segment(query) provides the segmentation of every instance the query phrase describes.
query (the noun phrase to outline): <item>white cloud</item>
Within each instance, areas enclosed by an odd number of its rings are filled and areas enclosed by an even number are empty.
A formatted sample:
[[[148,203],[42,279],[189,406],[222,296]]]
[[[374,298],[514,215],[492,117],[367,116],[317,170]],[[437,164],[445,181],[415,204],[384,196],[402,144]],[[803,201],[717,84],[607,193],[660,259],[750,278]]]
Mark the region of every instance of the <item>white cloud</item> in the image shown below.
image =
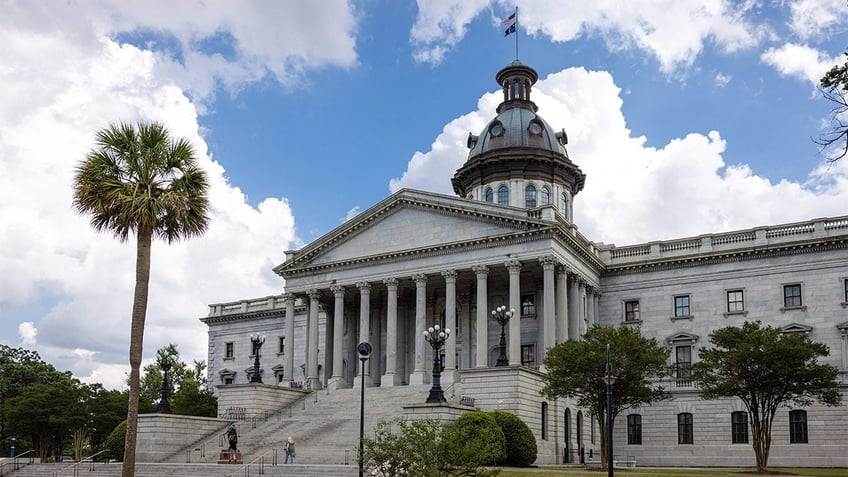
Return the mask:
[[[796,77],[817,86],[821,77],[840,60],[835,57],[830,57],[810,46],[788,43],[778,48],[770,48],[761,55],[761,61],[773,67],[783,75]]]
[[[715,77],[715,82],[716,86],[723,88],[729,84],[733,78],[732,75],[726,75],[721,73],[717,73]]]
[[[284,259],[284,251],[296,242],[293,214],[285,198],[268,198],[252,208],[241,191],[228,183],[223,168],[211,158],[197,122],[198,108],[174,82],[174,76],[160,74],[163,69],[174,65],[164,55],[113,41],[103,34],[119,28],[105,26],[107,18],[132,14],[109,9],[138,8],[126,3],[48,5],[8,3],[0,22],[0,105],[0,203],[4,204],[0,220],[0,308],[4,325],[17,329],[22,345],[34,347],[45,360],[86,380],[100,381],[108,387],[122,387],[126,365],[135,263],[135,240],[122,244],[109,235],[94,233],[85,217],[77,216],[71,207],[73,168],[93,144],[94,133],[112,121],[162,120],[174,135],[188,138],[195,145],[201,165],[210,174],[210,227],[204,237],[170,245],[154,243],[145,343],[145,356],[168,343],[177,343],[186,360],[207,358],[206,327],[198,321],[208,303],[282,292],[282,282],[270,269]],[[186,23],[167,23],[171,7],[179,9],[189,4],[169,4],[168,9],[146,5],[135,23],[123,18],[123,28],[142,28],[163,20],[163,28],[176,28],[187,46],[214,32],[210,27],[228,13],[243,55],[225,66],[257,70],[263,61],[279,80],[317,63],[350,64],[352,49],[340,40],[322,47],[333,51],[321,56],[307,38],[298,40],[286,54],[278,41],[265,41],[270,32],[252,32],[248,19],[279,12],[280,7],[268,12],[247,8],[243,16],[219,6],[214,18],[206,11],[180,16]],[[78,17],[62,8],[90,9]],[[211,67],[186,65],[193,75]],[[305,20],[297,29],[309,26]],[[343,14],[337,21],[348,22]]]
[[[844,0],[800,0],[790,3],[790,29],[803,40],[826,37],[833,33],[831,28],[845,22],[846,6]]]
[[[590,240],[621,245],[804,220],[816,217],[842,215],[848,196],[848,164],[841,162],[828,169],[822,167],[812,172],[807,185],[785,180],[774,184],[745,165],[726,165],[723,158],[726,144],[717,130],[706,135],[693,133],[671,141],[660,148],[645,147],[645,137],[632,137],[622,112],[621,92],[608,73],[569,68],[540,80],[534,88],[533,98],[539,107],[539,113],[556,131],[564,127],[569,135],[569,157],[587,174],[586,187],[575,199],[575,223]],[[390,186],[393,191],[403,187],[420,188],[447,193],[448,174],[459,166],[467,154],[465,139],[470,131],[478,135],[492,116],[500,95],[489,93],[481,98],[477,110],[452,121],[437,138],[430,151],[416,153],[401,178],[393,179]]]
[[[771,32],[768,27],[748,21],[747,17],[755,10],[756,2],[735,3],[718,0],[695,2],[684,2],[673,0],[654,2],[625,2],[608,0],[592,2],[567,2],[560,0],[528,0],[519,3],[519,26],[530,35],[544,34],[556,42],[573,41],[585,36],[600,36],[611,50],[642,50],[654,56],[663,72],[673,74],[692,65],[708,41],[712,42],[725,52],[732,52],[755,46]],[[418,0],[419,13],[411,33],[411,40],[416,49],[416,59],[437,63],[464,37],[467,25],[490,4],[499,13],[508,13],[513,10],[514,3],[509,1]],[[499,20],[492,14],[493,24]]]

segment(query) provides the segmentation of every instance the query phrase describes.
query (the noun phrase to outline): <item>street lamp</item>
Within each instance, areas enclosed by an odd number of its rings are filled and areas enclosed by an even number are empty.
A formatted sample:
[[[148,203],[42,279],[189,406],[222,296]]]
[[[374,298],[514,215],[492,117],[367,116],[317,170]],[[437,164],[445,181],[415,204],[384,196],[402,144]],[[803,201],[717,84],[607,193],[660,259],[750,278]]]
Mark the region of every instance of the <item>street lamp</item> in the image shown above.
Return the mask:
[[[441,369],[440,350],[450,335],[450,329],[440,329],[440,325],[436,324],[423,332],[425,340],[430,344],[433,349],[434,354],[433,365],[433,380],[431,389],[428,397],[426,403],[437,403],[446,402],[443,391],[440,384]]]
[[[260,373],[260,368],[259,353],[262,346],[265,341],[265,336],[257,333],[251,336],[251,341],[253,346],[254,362],[254,366],[253,373],[250,380],[250,383],[262,383],[262,379]]]
[[[172,411],[169,405],[169,386],[168,373],[173,364],[169,358],[164,357],[158,360],[158,364],[163,372],[161,392],[161,398],[157,408],[157,413],[168,414],[172,414]]]
[[[365,376],[366,372],[365,368],[365,364],[372,350],[371,345],[367,342],[362,342],[357,346],[357,350],[360,356],[361,366],[361,392],[360,415],[359,459],[359,477],[363,477],[364,453],[364,428],[365,398]]]
[[[613,477],[614,473],[613,466],[613,445],[612,392],[612,386],[615,382],[616,378],[612,373],[612,367],[610,359],[610,344],[608,343],[606,348],[607,358],[605,373],[603,380],[606,385],[607,407],[607,452],[608,476]]]
[[[505,326],[514,314],[514,309],[507,310],[506,306],[500,306],[491,312],[492,316],[501,327],[500,344],[499,342],[500,352],[495,366],[508,366],[508,361],[506,353],[506,349]]]

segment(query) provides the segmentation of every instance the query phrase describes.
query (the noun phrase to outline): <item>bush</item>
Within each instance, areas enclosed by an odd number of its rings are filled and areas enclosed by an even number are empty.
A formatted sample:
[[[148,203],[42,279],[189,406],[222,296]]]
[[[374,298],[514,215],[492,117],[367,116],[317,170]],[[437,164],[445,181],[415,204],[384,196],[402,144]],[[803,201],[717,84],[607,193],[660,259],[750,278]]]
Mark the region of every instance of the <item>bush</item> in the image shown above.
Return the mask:
[[[519,418],[515,415],[511,413],[503,411],[495,411],[491,413],[500,428],[504,434],[506,451],[505,458],[498,462],[499,465],[519,467],[526,467],[531,465],[536,460],[538,450],[536,441],[530,428]]]
[[[125,420],[118,424],[106,439],[105,447],[108,450],[107,455],[109,459],[114,459],[118,461],[123,461],[124,456],[127,421]]]
[[[447,428],[444,437],[446,460],[459,468],[476,468],[481,466],[494,465],[505,457],[505,436],[492,415],[483,411],[473,411],[461,416]]]

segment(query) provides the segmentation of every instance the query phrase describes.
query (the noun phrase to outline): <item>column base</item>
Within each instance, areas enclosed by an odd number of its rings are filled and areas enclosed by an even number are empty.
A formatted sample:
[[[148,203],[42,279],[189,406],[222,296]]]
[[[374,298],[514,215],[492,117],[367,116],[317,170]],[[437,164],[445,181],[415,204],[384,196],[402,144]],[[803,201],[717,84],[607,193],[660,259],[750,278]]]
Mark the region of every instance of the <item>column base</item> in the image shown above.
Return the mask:
[[[317,378],[307,378],[306,387],[307,385],[307,390],[312,391],[314,391],[322,389],[321,381]]]
[[[348,388],[347,384],[342,376],[335,376],[331,377],[328,383],[327,388],[331,390],[344,389]]]
[[[362,385],[362,375],[357,375],[354,380],[352,388],[360,389]],[[366,388],[374,387],[375,386],[372,379],[370,375],[365,375],[365,384]]]
[[[387,372],[382,376],[381,381],[381,387],[393,387],[401,385],[400,375],[393,372],[389,373]]]
[[[428,384],[428,378],[427,380],[428,375],[423,371],[414,371],[410,376],[409,381],[409,385],[419,385]]]
[[[443,388],[445,388],[449,385],[454,383],[457,379],[458,374],[455,369],[447,369],[447,368],[442,371],[441,378],[441,383]]]

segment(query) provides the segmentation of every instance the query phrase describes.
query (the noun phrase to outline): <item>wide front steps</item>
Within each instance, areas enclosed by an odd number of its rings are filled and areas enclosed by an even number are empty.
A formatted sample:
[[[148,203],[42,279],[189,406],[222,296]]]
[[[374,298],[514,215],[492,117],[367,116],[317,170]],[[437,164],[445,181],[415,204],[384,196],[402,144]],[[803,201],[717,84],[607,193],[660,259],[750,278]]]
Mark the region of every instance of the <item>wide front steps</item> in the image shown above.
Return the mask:
[[[261,475],[269,477],[349,477],[358,475],[358,470],[356,466],[290,464],[273,466],[245,465],[136,463],[135,477],[237,477]],[[96,463],[93,467],[86,463],[75,465],[52,463],[50,464],[32,464],[23,466],[17,471],[7,474],[11,477],[120,477],[122,468],[120,463]]]
[[[267,419],[249,419],[235,421],[239,435],[239,448],[246,464],[264,462],[266,466],[274,462],[281,464],[284,460],[283,443],[287,437],[292,436],[296,444],[296,463],[301,464],[355,465],[359,440],[360,388],[329,390],[321,390],[310,394],[290,407],[270,414]],[[365,388],[365,437],[373,437],[375,428],[380,421],[391,421],[404,417],[404,406],[424,403],[429,393],[430,385]],[[166,463],[212,463],[217,460],[219,451],[227,446],[222,436],[213,436],[186,449],[176,450]]]

